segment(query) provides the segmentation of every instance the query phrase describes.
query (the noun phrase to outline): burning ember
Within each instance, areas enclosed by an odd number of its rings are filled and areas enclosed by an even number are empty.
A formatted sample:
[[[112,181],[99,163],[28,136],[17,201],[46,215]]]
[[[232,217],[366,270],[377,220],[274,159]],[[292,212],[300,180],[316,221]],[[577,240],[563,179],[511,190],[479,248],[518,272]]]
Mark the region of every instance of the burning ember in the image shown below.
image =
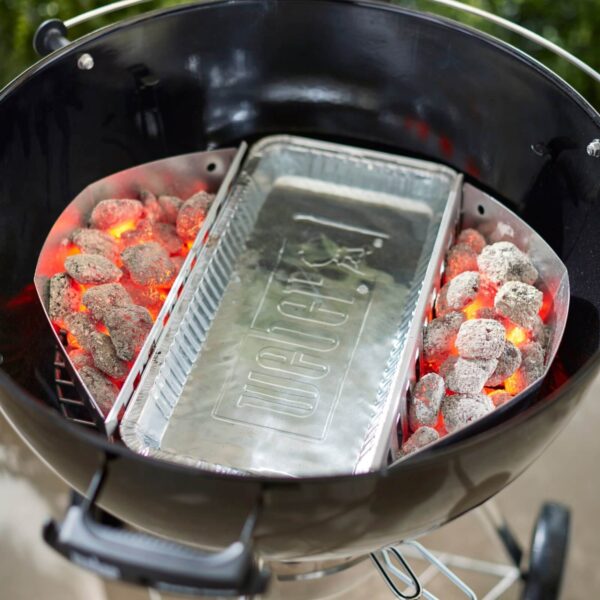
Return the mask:
[[[149,191],[142,191],[137,199],[108,199],[100,201],[94,208],[89,218],[89,227],[75,229],[64,242],[67,249],[61,271],[50,277],[48,289],[48,312],[54,325],[66,333],[68,355],[105,416],[109,412],[130,369],[144,342],[214,198],[205,192],[199,192],[185,201],[173,196],[157,196]]]
[[[411,435],[401,448],[405,455],[420,449],[449,433],[454,432],[494,410],[525,389],[543,374],[548,332],[543,320],[548,317],[550,300],[534,285],[538,279],[538,272],[529,257],[512,243],[504,241],[488,244],[483,236],[473,229],[464,229],[446,255],[444,282],[435,304],[435,317],[424,329],[423,340],[422,376],[413,389],[408,402],[409,428]]]

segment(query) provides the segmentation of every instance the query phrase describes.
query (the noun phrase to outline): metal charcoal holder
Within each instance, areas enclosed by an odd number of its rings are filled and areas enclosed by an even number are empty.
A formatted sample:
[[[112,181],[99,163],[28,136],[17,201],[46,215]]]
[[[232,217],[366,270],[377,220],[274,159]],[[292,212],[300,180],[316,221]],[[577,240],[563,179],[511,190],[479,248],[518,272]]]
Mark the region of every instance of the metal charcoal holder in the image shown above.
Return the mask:
[[[59,269],[58,265],[64,258],[64,240],[74,228],[86,225],[86,218],[96,203],[104,198],[134,195],[145,186],[186,195],[200,183],[210,191],[216,192],[216,197],[196,238],[157,316],[156,321],[126,378],[119,395],[108,414],[103,414],[74,367],[66,352],[64,335],[55,329],[45,311],[57,343],[57,348],[63,359],[54,360],[59,371],[56,378],[65,381],[64,372],[65,368],[70,374],[73,384],[81,398],[80,404],[87,408],[88,416],[83,419],[88,424],[92,423],[107,436],[112,436],[117,428],[122,410],[128,403],[169,317],[200,250],[204,239],[214,222],[231,184],[234,175],[246,150],[246,145],[242,144],[238,149],[223,149],[211,152],[196,153],[154,162],[129,169],[88,186],[69,204],[50,231],[42,248],[34,277],[35,288],[43,306],[47,305],[47,283],[50,276]],[[58,401],[63,413],[69,418],[65,408],[72,403],[69,392],[65,396],[59,382],[57,389]]]
[[[443,272],[445,250],[452,244],[458,227],[488,228],[487,233],[495,240],[511,240],[530,254],[538,268],[542,285],[554,301],[549,323],[552,333],[546,356],[546,371],[555,356],[565,326],[569,297],[568,279],[565,267],[541,237],[501,204],[471,185],[462,183],[462,178],[448,169],[430,163],[293,137],[275,136],[256,143],[245,163],[255,164],[256,181],[241,167],[247,147],[176,157],[133,168],[90,185],[67,207],[52,229],[41,252],[35,278],[36,289],[44,304],[47,277],[59,270],[62,242],[72,228],[82,224],[95,203],[103,198],[131,194],[134,189],[145,186],[149,189],[170,189],[165,181],[179,180],[177,193],[208,176],[204,184],[218,193],[205,221],[111,410],[106,416],[101,413],[70,361],[61,336],[55,331],[58,346],[63,353],[65,366],[71,371],[74,383],[98,428],[111,436],[121,421],[121,439],[137,452],[217,470],[244,473],[245,469],[228,466],[189,454],[186,441],[179,450],[163,452],[160,442],[175,406],[181,397],[195,362],[203,358],[202,349],[215,326],[213,321],[221,306],[221,300],[233,273],[239,279],[234,263],[245,253],[245,240],[254,226],[259,210],[245,197],[263,193],[255,189],[265,185],[260,165],[274,155],[284,155],[287,147],[300,156],[298,170],[308,168],[327,177],[344,180],[344,175],[332,175],[331,171],[339,168],[359,186],[357,190],[343,186],[335,193],[379,197],[368,189],[362,190],[356,181],[371,177],[373,189],[383,185],[383,207],[400,201],[397,215],[425,210],[413,200],[393,200],[386,190],[394,188],[394,177],[415,177],[409,173],[423,173],[423,182],[410,183],[405,193],[430,195],[429,188],[438,180],[448,186],[435,193],[449,194],[447,201],[434,210],[428,218],[426,232],[421,233],[421,257],[413,264],[410,284],[397,290],[384,282],[389,275],[383,270],[384,284],[378,292],[377,274],[372,283],[364,284],[370,276],[365,272],[358,289],[368,301],[355,327],[354,337],[365,328],[374,330],[370,337],[359,337],[343,369],[355,369],[356,359],[364,363],[369,355],[354,357],[358,347],[377,343],[381,366],[370,370],[381,369],[382,375],[364,390],[367,395],[378,393],[361,422],[353,415],[360,428],[352,431],[362,446],[353,451],[356,458],[339,464],[337,472],[360,472],[382,468],[398,459],[397,427],[402,439],[407,436],[406,399],[408,391],[419,375],[419,358],[422,342],[422,326],[430,317]],[[304,206],[313,206],[318,194],[332,193],[327,184],[317,179],[309,185],[316,186],[315,198],[301,205],[292,218],[308,220],[302,227],[304,231],[319,220],[328,232],[335,222],[301,213]],[[282,448],[293,442],[293,436],[302,432],[293,416],[275,421],[277,429],[283,427]],[[239,334],[233,331],[227,316],[212,339],[230,338],[235,341],[248,334],[241,328]],[[293,192],[297,180],[306,184],[302,177],[291,177],[284,170],[273,175],[276,181],[292,182],[292,187],[284,188],[279,204]],[[301,438],[296,455],[309,448],[305,465],[316,464],[318,453],[326,452],[326,444],[311,450]],[[403,299],[392,312],[383,302],[391,294],[399,294]],[[276,270],[270,276],[261,301],[252,322],[252,332],[262,307]],[[330,423],[334,409],[343,414],[336,401],[328,408],[329,416],[321,414],[315,424],[320,427],[326,416]],[[194,391],[190,401],[195,405],[197,395],[201,398],[215,394],[214,385],[202,391]],[[247,425],[262,426],[265,413],[251,414]],[[335,392],[336,396],[344,396],[345,374]],[[384,311],[383,327],[368,314],[378,314]],[[228,419],[241,417],[229,410],[218,415]],[[231,379],[235,367],[227,367],[223,382]],[[383,331],[389,328],[388,319],[396,326],[393,336]],[[366,162],[368,168],[351,167],[349,172],[343,164],[358,165]],[[59,402],[65,414],[65,407],[73,402],[69,398]],[[445,437],[446,442],[453,437],[465,435],[464,430]],[[338,269],[340,273],[356,270],[353,261],[346,270]],[[328,434],[334,449],[341,444]],[[344,204],[337,200],[332,215]],[[265,461],[258,464],[259,469],[269,468]],[[219,427],[220,421],[211,421],[211,428]],[[385,347],[380,341],[384,335],[388,336]],[[324,393],[331,395],[334,389],[330,386]],[[368,228],[363,230],[369,236],[375,235]],[[303,360],[312,361],[310,351]],[[315,429],[305,417],[303,423]],[[210,411],[201,420],[211,419]],[[245,354],[257,353],[251,347]],[[320,438],[307,438],[311,444]],[[294,161],[293,154],[283,161]],[[291,344],[274,340],[274,344]],[[317,289],[318,299],[324,293]],[[213,371],[221,360],[208,370]],[[510,402],[519,402],[519,395]],[[356,382],[348,389],[356,389]]]

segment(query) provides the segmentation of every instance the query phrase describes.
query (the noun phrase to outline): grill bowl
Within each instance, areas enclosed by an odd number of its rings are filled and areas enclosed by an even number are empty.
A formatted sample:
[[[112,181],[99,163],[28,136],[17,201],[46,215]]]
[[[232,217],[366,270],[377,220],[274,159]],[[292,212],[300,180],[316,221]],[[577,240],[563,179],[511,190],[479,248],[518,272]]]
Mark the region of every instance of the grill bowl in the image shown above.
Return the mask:
[[[587,144],[600,136],[600,116],[567,85],[543,67],[509,46],[449,21],[376,3],[328,0],[238,1],[206,3],[152,14],[99,31],[50,56],[22,75],[0,94],[0,166],[0,262],[1,268],[0,351],[4,360],[0,377],[0,405],[9,420],[38,455],[72,486],[82,492],[107,452],[114,458],[99,502],[105,509],[133,525],[170,538],[210,548],[219,548],[236,540],[245,518],[262,495],[263,511],[255,535],[258,551],[268,559],[330,558],[360,554],[437,527],[487,500],[527,468],[563,426],[598,368],[600,285],[597,275],[600,231],[600,163],[585,153]],[[421,157],[446,164],[466,174],[471,181],[503,200],[548,241],[570,270],[571,313],[559,355],[543,385],[531,390],[524,402],[495,411],[471,429],[471,436],[439,445],[382,473],[290,481],[274,478],[224,476],[144,458],[65,421],[49,407],[54,343],[30,283],[45,235],[69,201],[90,182],[130,166],[177,154],[233,145],[274,133],[291,133]],[[79,70],[76,59],[85,51],[95,57],[93,70]]]

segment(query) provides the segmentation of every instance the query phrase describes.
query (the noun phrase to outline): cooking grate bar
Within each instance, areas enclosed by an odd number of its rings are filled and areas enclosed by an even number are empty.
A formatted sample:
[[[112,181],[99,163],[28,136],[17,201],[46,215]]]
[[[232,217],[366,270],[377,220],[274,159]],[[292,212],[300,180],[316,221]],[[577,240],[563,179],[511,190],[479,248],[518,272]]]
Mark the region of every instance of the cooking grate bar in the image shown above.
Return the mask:
[[[77,391],[75,384],[68,371],[61,352],[57,347],[55,352],[55,356],[53,364],[55,371],[54,375],[55,381],[56,396],[62,413],[64,417],[72,422],[89,427],[97,428],[95,423],[89,410]]]

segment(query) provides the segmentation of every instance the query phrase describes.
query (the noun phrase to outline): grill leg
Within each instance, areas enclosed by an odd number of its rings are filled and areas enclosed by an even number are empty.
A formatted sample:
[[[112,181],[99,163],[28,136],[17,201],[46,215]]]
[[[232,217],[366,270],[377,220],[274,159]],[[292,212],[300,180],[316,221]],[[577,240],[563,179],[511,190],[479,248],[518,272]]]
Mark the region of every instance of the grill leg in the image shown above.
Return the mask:
[[[505,550],[513,563],[517,568],[522,569],[523,549],[501,512],[497,504],[494,500],[490,500],[480,507],[479,513],[485,522],[492,527],[500,540]]]

